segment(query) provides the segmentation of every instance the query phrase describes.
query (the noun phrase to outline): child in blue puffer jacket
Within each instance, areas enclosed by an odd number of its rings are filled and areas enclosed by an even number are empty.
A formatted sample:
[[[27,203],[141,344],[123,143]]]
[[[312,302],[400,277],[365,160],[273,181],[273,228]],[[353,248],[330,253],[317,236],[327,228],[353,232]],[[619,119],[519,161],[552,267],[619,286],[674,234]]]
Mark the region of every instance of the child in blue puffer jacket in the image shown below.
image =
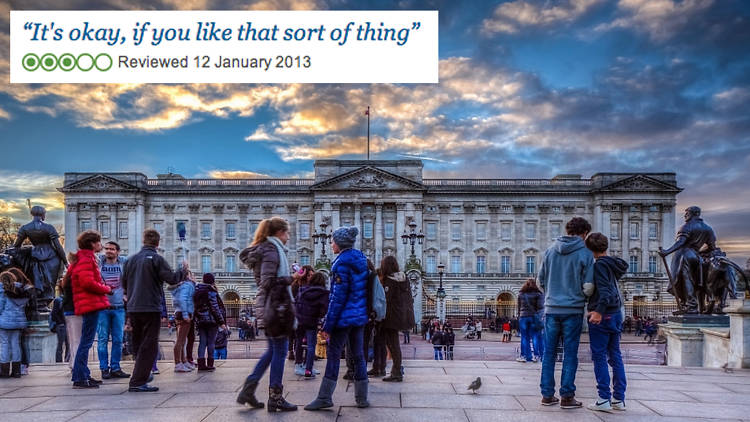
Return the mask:
[[[25,313],[25,308],[28,302],[33,285],[27,277],[20,271],[6,271],[0,274],[0,378],[14,377],[18,379],[21,375],[21,347],[20,340],[22,332],[28,325]]]

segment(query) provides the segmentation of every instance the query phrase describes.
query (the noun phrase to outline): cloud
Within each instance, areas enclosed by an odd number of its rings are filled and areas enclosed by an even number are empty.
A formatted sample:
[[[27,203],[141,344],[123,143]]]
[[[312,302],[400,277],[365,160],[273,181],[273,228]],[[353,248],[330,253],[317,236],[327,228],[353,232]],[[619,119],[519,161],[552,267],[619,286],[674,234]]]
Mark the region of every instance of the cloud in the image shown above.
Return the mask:
[[[272,177],[267,174],[250,171],[236,170],[213,170],[208,173],[210,178],[223,179],[245,179],[268,178]]]
[[[551,7],[547,1],[542,5],[537,2],[522,0],[518,0],[500,4],[495,8],[492,17],[485,19],[482,23],[482,30],[484,34],[503,33],[515,34],[526,28],[531,28],[559,26],[569,24],[580,18],[590,11],[602,1],[600,0],[563,0],[555,3]]]
[[[605,31],[617,28],[628,28],[647,34],[654,42],[664,42],[678,35],[682,30],[690,28],[690,24],[693,19],[704,14],[714,4],[714,0],[683,0],[679,1],[669,0],[620,0],[617,5],[621,16],[611,22],[601,24],[594,28],[598,31]]]
[[[11,119],[11,114],[2,108],[0,108],[0,119],[4,119],[9,120]]]

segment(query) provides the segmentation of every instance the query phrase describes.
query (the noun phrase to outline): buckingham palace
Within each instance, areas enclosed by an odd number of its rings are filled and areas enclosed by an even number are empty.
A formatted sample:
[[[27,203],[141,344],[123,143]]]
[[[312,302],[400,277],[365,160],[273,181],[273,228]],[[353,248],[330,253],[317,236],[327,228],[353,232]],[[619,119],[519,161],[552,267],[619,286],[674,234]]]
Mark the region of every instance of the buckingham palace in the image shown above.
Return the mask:
[[[356,244],[377,266],[382,256],[395,255],[412,281],[417,318],[430,314],[440,284],[449,310],[463,303],[513,305],[522,283],[537,272],[543,252],[564,230],[565,223],[576,215],[590,220],[593,229],[610,237],[610,255],[620,256],[631,264],[623,284],[623,294],[631,306],[665,300],[666,277],[657,247],[672,244],[675,233],[675,202],[679,189],[674,173],[596,173],[589,178],[567,173],[548,179],[423,179],[423,163],[419,160],[319,160],[314,162],[314,178],[222,179],[189,179],[173,172],[152,178],[140,173],[66,173],[61,189],[65,203],[65,250],[75,250],[77,232],[96,228],[106,240],[118,241],[125,255],[137,252],[141,245],[141,232],[150,227],[162,233],[160,251],[172,265],[187,258],[194,273],[215,272],[221,295],[229,302],[249,302],[256,296],[251,272],[238,261],[239,252],[251,242],[255,229],[262,218],[279,215],[290,222],[289,261],[326,271],[333,256],[325,238],[333,228],[343,225],[356,225],[361,231]]]

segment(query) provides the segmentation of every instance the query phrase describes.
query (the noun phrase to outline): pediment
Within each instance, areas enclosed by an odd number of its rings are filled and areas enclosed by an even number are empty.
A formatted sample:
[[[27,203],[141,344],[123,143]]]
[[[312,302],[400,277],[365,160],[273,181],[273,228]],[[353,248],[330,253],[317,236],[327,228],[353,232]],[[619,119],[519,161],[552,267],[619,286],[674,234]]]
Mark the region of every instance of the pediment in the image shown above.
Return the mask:
[[[60,191],[67,192],[134,192],[139,190],[137,187],[106,175],[102,174],[97,174],[63,187]]]
[[[420,183],[414,181],[392,173],[370,166],[365,166],[320,182],[312,186],[310,190],[380,190],[384,191],[403,190],[425,190],[424,186]]]
[[[666,191],[671,192],[680,192],[680,188],[645,175],[635,175],[601,187],[598,191],[613,192],[662,192]]]

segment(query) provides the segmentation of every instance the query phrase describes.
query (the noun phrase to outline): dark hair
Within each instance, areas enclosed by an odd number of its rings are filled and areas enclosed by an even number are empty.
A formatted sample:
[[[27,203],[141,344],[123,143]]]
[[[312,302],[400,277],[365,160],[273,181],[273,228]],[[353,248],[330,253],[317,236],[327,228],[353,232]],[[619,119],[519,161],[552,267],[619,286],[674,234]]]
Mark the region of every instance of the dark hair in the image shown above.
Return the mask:
[[[565,228],[568,235],[573,236],[577,236],[584,235],[590,232],[592,228],[589,222],[585,219],[581,217],[574,217],[566,224]]]
[[[319,272],[315,272],[309,281],[308,285],[310,286],[314,286],[325,287],[326,285],[326,277],[323,273]]]
[[[110,241],[106,242],[106,245],[113,245],[116,249],[118,251],[122,250],[121,249],[119,244],[114,241]]]
[[[101,241],[101,237],[99,233],[93,230],[86,230],[80,234],[77,238],[78,249],[89,250],[93,250],[94,244]]]
[[[158,247],[160,240],[160,236],[159,232],[153,229],[146,229],[143,233],[143,244],[147,246]]]
[[[399,272],[399,265],[397,260],[394,256],[388,255],[381,260],[381,264],[378,272],[379,276],[383,279],[395,273]]]
[[[534,278],[530,278],[526,280],[526,281],[522,286],[520,290],[521,293],[536,292],[540,292],[539,288],[538,287]]]
[[[24,285],[31,285],[32,283],[31,281],[21,269],[15,267],[11,267],[6,271],[10,271],[15,277],[17,282],[18,282]]]
[[[14,283],[16,282],[16,278],[14,274],[9,271],[5,271],[0,274],[0,282],[5,292],[10,292],[15,293],[16,289]]]
[[[591,234],[585,239],[585,244],[587,248],[596,253],[602,253],[607,251],[608,247],[608,238],[604,234],[597,232]]]

